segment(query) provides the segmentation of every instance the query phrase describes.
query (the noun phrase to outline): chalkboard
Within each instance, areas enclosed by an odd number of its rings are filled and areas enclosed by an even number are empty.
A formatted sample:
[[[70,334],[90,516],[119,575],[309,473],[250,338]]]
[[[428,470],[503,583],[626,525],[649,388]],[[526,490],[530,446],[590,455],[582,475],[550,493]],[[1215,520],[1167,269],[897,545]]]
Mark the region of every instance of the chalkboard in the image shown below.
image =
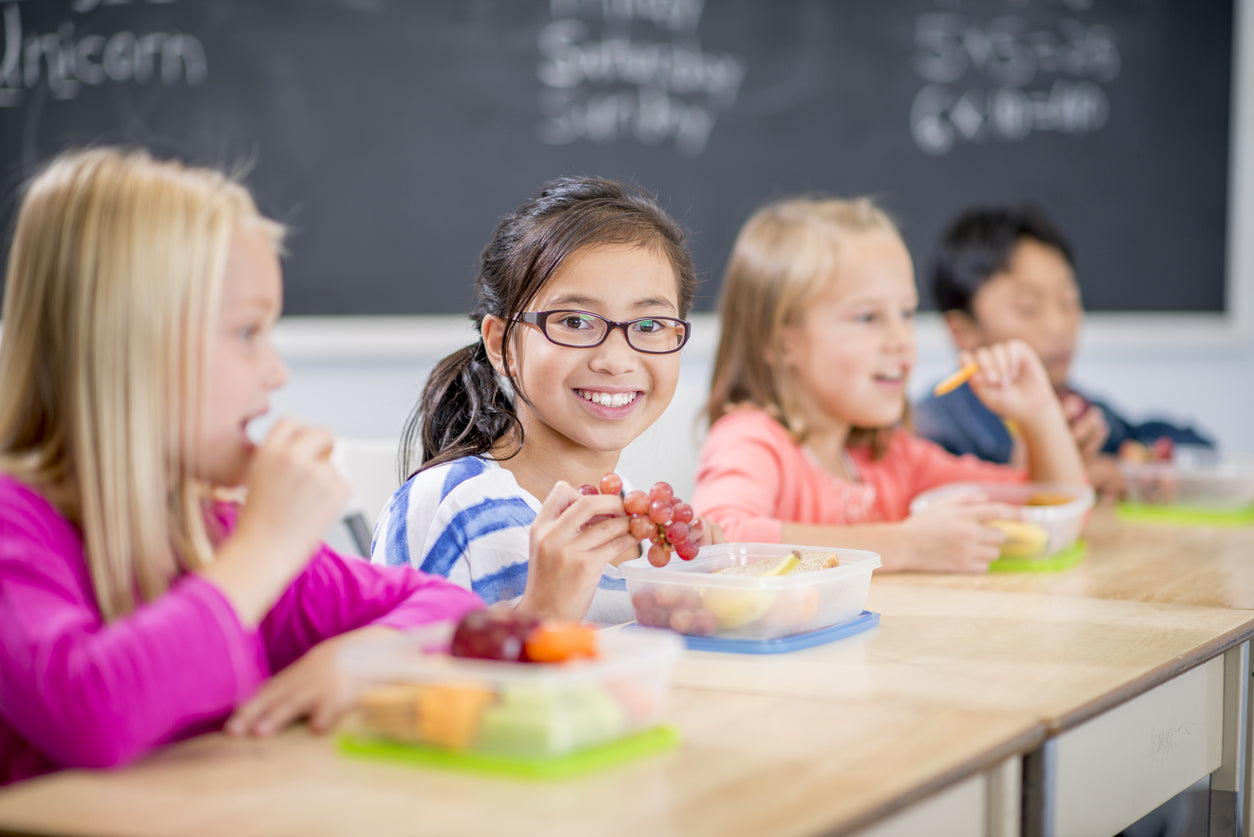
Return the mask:
[[[921,272],[937,232],[954,210],[971,202],[1032,200],[1052,214],[1073,239],[1086,305],[1096,311],[1224,312],[1234,0],[547,0],[0,0],[0,177],[6,231],[13,211],[13,188],[39,160],[68,145],[107,141],[145,144],[160,153],[211,164],[254,163],[249,180],[263,208],[295,229],[286,266],[288,313],[316,315],[451,313],[469,310],[476,259],[498,219],[553,175],[584,173],[632,180],[649,189],[688,228],[702,280],[698,309],[712,309],[729,245],[748,212],[767,199],[800,191],[874,195],[898,218]]]

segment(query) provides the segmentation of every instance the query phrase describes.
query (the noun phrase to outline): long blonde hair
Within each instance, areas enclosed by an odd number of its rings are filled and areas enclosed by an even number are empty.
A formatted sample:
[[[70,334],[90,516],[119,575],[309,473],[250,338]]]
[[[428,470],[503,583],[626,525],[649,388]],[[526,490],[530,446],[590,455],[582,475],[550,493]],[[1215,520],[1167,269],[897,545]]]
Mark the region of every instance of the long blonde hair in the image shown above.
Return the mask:
[[[66,153],[54,159],[28,183],[18,214],[6,273],[0,365],[0,470],[36,488],[80,529],[98,607],[106,621],[131,613],[139,600],[149,602],[165,592],[179,572],[204,566],[214,547],[204,514],[209,488],[190,477],[184,468],[200,414],[210,335],[215,331],[223,272],[236,226],[258,224],[279,247],[283,228],[261,216],[245,187],[220,172],[155,159],[145,152],[100,148]]]
[[[737,406],[751,405],[763,409],[785,427],[799,443],[807,432],[796,409],[797,395],[787,369],[781,364],[784,327],[798,323],[809,301],[836,270],[842,246],[850,237],[875,232],[901,236],[891,218],[868,198],[848,200],[807,196],[787,198],[767,204],[751,215],[737,235],[723,280],[719,306],[721,331],[705,414],[711,424]],[[869,445],[876,456],[881,455],[887,438],[882,428],[853,428],[849,445]]]

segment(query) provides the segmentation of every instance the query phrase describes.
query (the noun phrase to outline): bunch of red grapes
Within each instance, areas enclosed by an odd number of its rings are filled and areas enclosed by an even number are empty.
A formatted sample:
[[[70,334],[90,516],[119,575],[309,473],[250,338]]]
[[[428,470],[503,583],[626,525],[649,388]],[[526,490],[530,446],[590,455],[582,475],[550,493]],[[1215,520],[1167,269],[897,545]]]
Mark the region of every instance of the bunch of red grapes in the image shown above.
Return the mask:
[[[671,551],[684,560],[690,560],[697,555],[699,548],[699,530],[693,530],[694,512],[691,505],[675,498],[672,485],[661,481],[654,484],[648,491],[634,490],[623,495],[624,508],[630,517],[629,532],[637,540],[648,540],[652,543],[647,554],[649,563],[660,568],[669,563]],[[602,476],[599,486],[585,485],[579,489],[583,494],[621,494],[623,486],[622,480],[615,472]]]

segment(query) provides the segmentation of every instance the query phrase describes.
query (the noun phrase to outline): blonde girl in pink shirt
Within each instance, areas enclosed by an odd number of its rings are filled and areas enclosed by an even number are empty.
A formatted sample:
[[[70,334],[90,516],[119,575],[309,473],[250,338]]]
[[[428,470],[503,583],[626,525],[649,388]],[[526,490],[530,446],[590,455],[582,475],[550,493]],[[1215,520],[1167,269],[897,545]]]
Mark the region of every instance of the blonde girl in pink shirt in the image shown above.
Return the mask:
[[[1006,506],[977,500],[953,501],[910,516],[910,499],[925,490],[951,481],[1036,481],[1064,484],[1084,484],[1084,468],[1060,405],[1039,360],[1023,342],[1011,341],[963,353],[961,362],[979,364],[970,386],[990,409],[1018,426],[1029,451],[1027,471],[953,455],[906,430],[907,382],[916,357],[913,320],[918,301],[911,258],[893,222],[869,199],[787,198],[763,207],[748,220],[736,240],[723,282],[720,311],[722,329],[707,408],[711,427],[701,452],[693,505],[722,526],[730,541],[786,542],[871,549],[880,553],[885,570],[981,571],[997,558],[1003,533],[985,522],[1009,514]]]
[[[245,186],[219,173],[132,151],[100,148],[65,153],[43,167],[23,191],[7,261],[0,342],[0,651],[0,785],[66,767],[107,767],[125,764],[164,744],[221,728],[234,735],[265,736],[303,717],[314,731],[329,730],[352,703],[353,689],[340,678],[336,660],[345,648],[370,636],[463,615],[483,603],[463,588],[410,568],[384,568],[335,553],[319,541],[349,490],[330,462],[331,432],[282,416],[260,442],[251,441],[245,425],[268,412],[271,394],[288,378],[271,338],[282,305],[281,226],[261,215]]]

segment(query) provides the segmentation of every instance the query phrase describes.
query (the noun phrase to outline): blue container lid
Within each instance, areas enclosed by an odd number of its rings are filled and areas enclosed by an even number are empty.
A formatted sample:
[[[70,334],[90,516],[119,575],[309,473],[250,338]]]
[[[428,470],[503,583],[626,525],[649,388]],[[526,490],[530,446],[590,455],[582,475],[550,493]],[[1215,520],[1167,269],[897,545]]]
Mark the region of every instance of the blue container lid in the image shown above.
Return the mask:
[[[861,633],[878,625],[880,617],[879,613],[863,610],[860,614],[849,620],[817,630],[781,637],[765,639],[751,639],[681,635],[686,647],[691,650],[754,654],[766,654],[785,653],[824,644]]]

